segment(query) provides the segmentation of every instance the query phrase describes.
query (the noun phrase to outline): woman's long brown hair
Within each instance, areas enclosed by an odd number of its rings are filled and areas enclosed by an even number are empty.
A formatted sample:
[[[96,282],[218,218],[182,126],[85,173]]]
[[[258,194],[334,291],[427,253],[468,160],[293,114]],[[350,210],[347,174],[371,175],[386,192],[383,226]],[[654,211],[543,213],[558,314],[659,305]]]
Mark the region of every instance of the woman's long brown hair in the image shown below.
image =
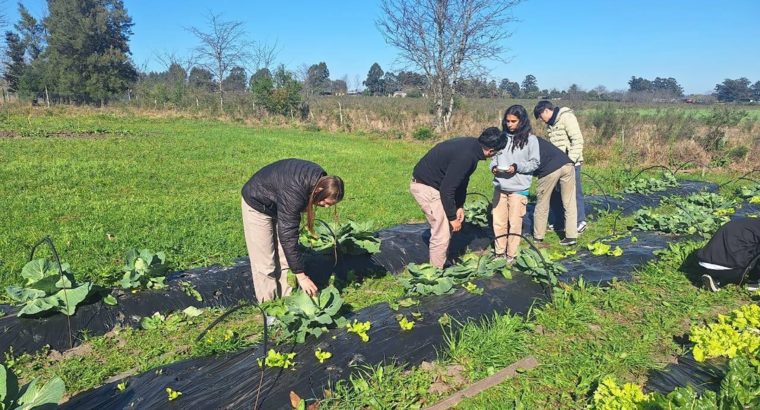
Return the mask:
[[[315,214],[315,206],[321,201],[327,199],[333,199],[336,203],[342,201],[344,194],[344,184],[342,179],[337,176],[323,176],[318,180],[311,193],[307,207],[307,229],[314,235],[314,227],[313,229]]]

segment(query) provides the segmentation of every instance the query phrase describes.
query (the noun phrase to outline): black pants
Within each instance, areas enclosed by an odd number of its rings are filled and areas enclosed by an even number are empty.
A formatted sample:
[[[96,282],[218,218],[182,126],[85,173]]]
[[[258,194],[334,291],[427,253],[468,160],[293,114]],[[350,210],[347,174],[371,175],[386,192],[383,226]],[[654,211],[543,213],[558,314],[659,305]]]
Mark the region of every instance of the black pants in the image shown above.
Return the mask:
[[[708,274],[721,285],[730,284],[740,284],[745,268],[740,268],[724,270],[714,270],[703,267],[700,265],[704,274]],[[745,283],[750,280],[756,280],[760,278],[760,270],[757,266],[750,270],[743,282]]]

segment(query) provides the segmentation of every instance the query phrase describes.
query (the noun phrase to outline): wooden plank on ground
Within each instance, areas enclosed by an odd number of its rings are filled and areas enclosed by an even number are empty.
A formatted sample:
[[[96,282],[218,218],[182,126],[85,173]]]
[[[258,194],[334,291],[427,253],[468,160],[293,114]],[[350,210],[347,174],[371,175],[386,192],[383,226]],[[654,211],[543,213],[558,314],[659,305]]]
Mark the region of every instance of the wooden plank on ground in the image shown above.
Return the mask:
[[[471,385],[464,389],[437,403],[432,406],[426,408],[426,410],[442,410],[449,409],[455,406],[464,399],[475,396],[483,391],[496,385],[516,375],[518,370],[529,370],[538,366],[538,362],[534,357],[530,356],[516,362],[496,373]]]

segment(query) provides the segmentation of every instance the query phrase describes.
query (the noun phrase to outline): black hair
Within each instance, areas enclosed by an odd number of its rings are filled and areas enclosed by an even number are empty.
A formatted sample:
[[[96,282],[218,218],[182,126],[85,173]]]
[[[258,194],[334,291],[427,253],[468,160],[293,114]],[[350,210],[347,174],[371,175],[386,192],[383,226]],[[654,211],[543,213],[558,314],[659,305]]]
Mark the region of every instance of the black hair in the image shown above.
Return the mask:
[[[529,136],[532,132],[532,126],[526,109],[521,105],[511,105],[505,112],[502,119],[502,129],[504,133],[508,133],[513,135],[513,140],[511,148],[512,152],[517,148],[522,149],[527,144]],[[518,128],[513,132],[508,129],[507,124],[507,115],[512,115],[518,118]]]
[[[554,110],[554,106],[550,101],[546,100],[543,100],[538,102],[533,111],[535,118],[538,119],[540,115],[545,109]]]
[[[488,149],[493,149],[497,151],[500,151],[504,149],[506,145],[506,138],[503,136],[501,131],[496,127],[489,127],[484,129],[478,139],[478,140],[482,146]]]

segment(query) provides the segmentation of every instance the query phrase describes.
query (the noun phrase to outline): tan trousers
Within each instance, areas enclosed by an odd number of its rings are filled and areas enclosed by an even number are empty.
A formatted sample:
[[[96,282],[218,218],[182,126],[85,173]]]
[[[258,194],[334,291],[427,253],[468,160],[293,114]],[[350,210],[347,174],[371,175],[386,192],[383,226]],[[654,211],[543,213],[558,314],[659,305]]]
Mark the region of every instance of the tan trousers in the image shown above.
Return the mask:
[[[523,218],[526,213],[526,209],[528,200],[527,196],[517,193],[507,193],[495,188],[492,202],[493,228],[496,239],[495,244],[495,251],[497,255],[505,254],[510,257],[516,257],[521,238],[515,235],[503,236],[508,233],[513,234],[522,234],[522,226]]]
[[[562,201],[564,209],[565,221],[565,233],[567,238],[577,239],[577,208],[575,197],[576,193],[575,188],[575,168],[572,163],[566,165],[546,176],[538,179],[537,190],[537,201],[534,213],[534,230],[533,235],[535,239],[543,239],[546,232],[551,195],[555,185],[559,182]]]
[[[409,190],[423,211],[430,226],[431,234],[429,246],[430,263],[437,267],[442,268],[446,261],[447,253],[451,237],[450,224],[442,204],[439,191],[429,186],[420,183],[412,182]]]
[[[241,198],[242,205],[242,215],[245,238],[250,261],[255,295],[260,303],[280,297],[288,296],[293,291],[287,280],[287,274],[289,267],[276,232],[276,223],[275,219],[252,208]]]

